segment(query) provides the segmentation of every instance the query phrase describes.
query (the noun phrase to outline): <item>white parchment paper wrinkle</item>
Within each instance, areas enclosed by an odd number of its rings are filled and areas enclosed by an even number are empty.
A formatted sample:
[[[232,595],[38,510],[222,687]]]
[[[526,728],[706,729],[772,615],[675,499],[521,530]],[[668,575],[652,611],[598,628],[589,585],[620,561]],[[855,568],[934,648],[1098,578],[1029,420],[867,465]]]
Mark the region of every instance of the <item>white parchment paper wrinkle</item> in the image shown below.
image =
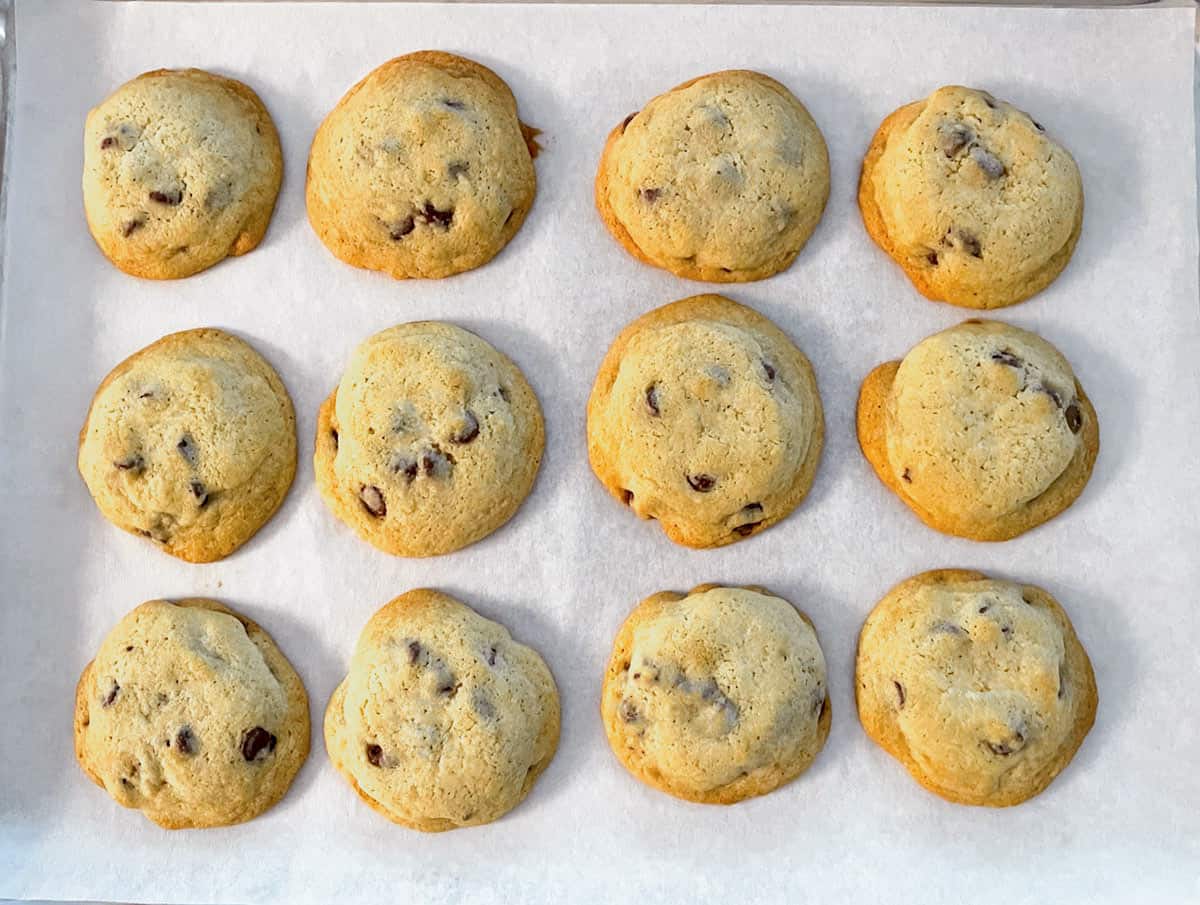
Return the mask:
[[[19,2],[19,50],[0,371],[0,896],[192,903],[627,901],[947,902],[1178,902],[1200,900],[1200,717],[1196,647],[1200,489],[1200,351],[1192,93],[1192,11],[1042,11],[1025,9],[75,3]],[[311,757],[285,801],[260,819],[229,830],[168,833],[114,804],[77,769],[71,750],[72,689],[81,669],[119,615],[153,596],[213,595],[243,610],[270,630],[306,680],[316,726],[367,616],[397,593],[434,585],[460,597],[541,650],[561,686],[565,717],[559,754],[526,803],[496,825],[429,837],[394,826],[366,808],[328,764],[317,728]],[[594,168],[608,129],[655,94],[704,71],[757,67],[792,87],[829,140],[834,188],[823,221],[791,270],[768,281],[720,290],[768,314],[799,343],[815,365],[828,421],[828,442],[812,495],[795,515],[759,537],[714,552],[682,550],[608,498],[586,467],[583,406],[597,365],[621,325],[655,306],[706,289],[636,263],[605,232],[591,205]],[[1031,112],[1069,147],[1083,171],[1088,210],[1075,259],[1047,292],[998,316],[1042,333],[1069,357],[1100,414],[1103,445],[1093,481],[1071,509],[1048,525],[1000,546],[946,538],[925,528],[877,481],[856,447],[852,417],[859,380],[875,365],[970,313],[923,300],[864,233],[854,200],[860,160],[875,127],[893,109],[947,82],[981,86]],[[1042,797],[1004,812],[957,807],[927,794],[863,735],[853,710],[852,665],[857,632],[869,608],[894,583],[922,569],[968,567],[1044,585],[1066,606],[1094,662],[1101,694],[1098,722],[1073,763]],[[546,408],[548,450],[534,493],[512,522],[486,541],[454,555],[419,562],[385,557],[327,514],[314,488],[310,457],[315,414],[357,342],[389,324],[420,318],[448,319],[478,332],[520,363]],[[465,53],[495,68],[515,90],[523,120],[544,130],[537,203],[515,241],[490,266],[446,281],[401,283],[339,264],[308,229],[302,202],[306,154],[315,126],[349,86],[388,57],[425,47]],[[833,733],[810,773],[775,794],[730,808],[687,805],[636,784],[608,752],[597,712],[601,674],[616,627],[643,595],[706,581],[766,584],[814,618],[829,664]],[[118,360],[166,333],[205,324],[230,329],[254,343],[278,368],[298,407],[302,462],[291,497],[262,534],[227,561],[200,567],[172,560],[102,521],[75,471],[76,435],[96,384]],[[117,273],[92,245],[80,207],[81,135],[86,110],[142,70],[191,64],[245,79],[275,115],[287,162],[282,197],[263,246],[187,281],[151,284]]]

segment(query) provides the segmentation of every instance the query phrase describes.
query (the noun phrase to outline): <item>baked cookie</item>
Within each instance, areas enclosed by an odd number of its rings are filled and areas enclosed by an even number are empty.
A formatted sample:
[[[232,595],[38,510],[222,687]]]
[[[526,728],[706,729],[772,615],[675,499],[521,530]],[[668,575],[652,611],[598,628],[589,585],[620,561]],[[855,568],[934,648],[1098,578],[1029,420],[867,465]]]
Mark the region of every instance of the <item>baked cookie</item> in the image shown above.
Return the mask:
[[[869,737],[902,763],[922,786],[951,802],[998,807],[1018,804],[1042,792],[1070,761],[1094,722],[1098,696],[1091,664],[1062,607],[1041,588],[993,579],[974,571],[940,570],[923,573],[898,584],[877,604],[865,622],[858,640],[856,690],[859,717]]]
[[[308,217],[316,234],[335,256],[350,265],[384,272],[395,278],[441,278],[476,268],[490,261],[516,234],[533,203],[536,185],[533,158],[539,149],[533,137],[539,132],[519,122],[515,97],[498,75],[476,62],[443,52],[425,51],[394,58],[371,72],[345,95],[317,129],[310,152],[306,188]]]
[[[375,547],[397,556],[420,557],[449,553],[487,536],[509,520],[529,493],[538,470],[544,446],[544,426],[539,400],[515,364],[480,337],[454,325],[436,322],[416,322],[394,326],[371,337],[356,349],[337,389],[324,402],[318,415],[314,464],[319,489],[329,509]]]
[[[767,793],[796,778],[808,768],[824,744],[832,721],[824,657],[810,620],[788,602],[759,587],[727,587],[706,583],[687,593],[661,592],[644,599],[625,621],[616,638],[603,684],[601,712],[609,742],[618,759],[638,779],[673,796],[701,803],[728,804]]]
[[[782,84],[758,72],[732,69],[695,78],[650,101],[644,109],[628,117],[609,134],[595,181],[595,203],[608,230],[634,257],[683,277],[712,282],[744,282],[766,278],[789,267],[816,227],[828,198],[830,185],[828,155],[824,138],[804,105]]]
[[[308,754],[310,730],[307,695],[299,677],[272,639],[257,624],[210,599],[187,599],[174,602],[155,600],[140,605],[116,624],[83,672],[77,686],[74,723],[76,757],[86,774],[124,807],[140,809],[152,822],[169,829],[214,827],[246,822],[267,810],[282,798]]]
[[[951,85],[894,112],[880,125],[864,158],[859,187],[859,205],[866,229],[875,242],[902,267],[919,292],[928,298],[970,308],[989,309],[1018,303],[1047,287],[1067,265],[1080,234],[1084,207],[1080,173],[1072,156],[1026,113],[981,91]]]
[[[559,697],[553,678],[538,652],[513,640],[507,630],[444,593],[419,588],[394,599],[371,617],[358,640],[348,674],[331,697],[325,716],[325,740],[330,759],[364,801],[392,821],[422,831],[435,832],[494,822],[521,802],[549,764],[557,748],[560,725]]]
[[[858,401],[857,424],[860,447],[877,474],[927,525],[945,533],[985,541],[1008,540],[1060,514],[1080,495],[1091,474],[1100,445],[1097,415],[1066,359],[1049,343],[1036,334],[995,321],[970,320],[924,339],[900,361],[887,362],[875,368],[863,382]]]
[[[701,295],[677,301],[643,315],[621,331],[603,360],[589,398],[587,414],[588,452],[593,471],[610,492],[642,518],[655,518],[672,541],[691,547],[713,547],[732,543],[777,523],[799,505],[812,485],[824,438],[823,412],[813,371],[805,355],[771,321],[747,307],[717,295]]]
[[[168,335],[126,359],[108,374],[95,394],[79,438],[78,468],[102,515],[119,528],[151,539],[169,554],[190,562],[211,562],[227,556],[251,538],[276,513],[291,485],[296,469],[296,428],[292,401],[275,371],[248,343],[221,330],[201,328]]]
[[[259,246],[271,218],[282,178],[282,157],[278,135],[269,114],[255,92],[243,83],[196,69],[149,71],[126,83],[88,114],[85,127],[83,187],[84,207],[90,231],[104,255],[126,274],[153,279],[173,279],[195,274],[231,255],[242,255]]]

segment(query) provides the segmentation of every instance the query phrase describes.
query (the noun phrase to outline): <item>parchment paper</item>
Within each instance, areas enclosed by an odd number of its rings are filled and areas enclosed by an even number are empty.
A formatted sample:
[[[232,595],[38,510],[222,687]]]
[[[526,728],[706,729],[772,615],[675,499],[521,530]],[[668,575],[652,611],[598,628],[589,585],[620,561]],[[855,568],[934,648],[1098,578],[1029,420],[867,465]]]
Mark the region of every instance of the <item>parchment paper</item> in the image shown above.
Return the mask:
[[[1191,10],[1109,12],[976,9],[98,4],[21,2],[12,187],[5,231],[0,580],[0,895],[176,903],[689,901],[1180,902],[1200,899],[1200,716],[1196,704],[1200,401]],[[655,94],[697,74],[729,67],[758,67],[787,83],[808,105],[829,142],[834,190],[822,224],[792,269],[768,281],[721,290],[773,317],[813,359],[825,407],[829,437],[812,496],[796,514],[761,536],[718,551],[685,551],[608,498],[586,467],[583,405],[598,362],[620,327],[641,312],[706,288],[636,263],[605,233],[591,205],[594,167],[608,129]],[[969,314],[923,300],[863,232],[854,200],[860,158],[875,127],[890,110],[947,82],[982,86],[1034,113],[1078,158],[1087,194],[1085,225],[1073,262],[1046,293],[999,316],[1043,333],[1070,358],[1101,416],[1102,449],[1091,485],[1064,516],[1016,540],[994,546],[947,538],[923,527],[875,478],[857,449],[852,420],[858,383],[871,367]],[[919,570],[968,566],[1045,586],[1064,603],[1094,661],[1100,689],[1099,720],[1073,763],[1043,796],[1012,810],[952,806],[923,791],[861,731],[853,706],[852,659],[860,621],[888,587]],[[283,804],[248,824],[231,829],[168,833],[116,805],[82,775],[71,754],[72,691],[79,672],[114,621],[143,599],[216,595],[266,625],[303,676],[313,703],[313,752]],[[392,825],[364,805],[326,761],[320,717],[366,618],[389,598],[416,586],[440,586],[502,622],[545,655],[561,687],[565,723],[557,757],[524,806],[487,828],[427,836]],[[548,448],[535,491],[512,523],[485,541],[454,555],[414,562],[377,553],[326,512],[315,490],[310,459],[315,412],[356,343],[389,324],[420,318],[448,319],[479,332],[518,361],[540,396],[547,416]],[[511,246],[487,267],[446,281],[401,283],[339,264],[309,230],[301,201],[308,143],[318,122],[357,78],[391,56],[424,47],[459,51],[493,66],[515,90],[523,119],[545,130],[534,212]],[[643,595],[704,581],[767,584],[814,618],[828,659],[834,716],[829,742],[808,774],[774,794],[730,808],[688,805],[637,784],[610,755],[597,714],[600,677],[617,625]],[[201,567],[175,561],[103,521],[74,470],[76,435],[96,384],[118,360],[169,331],[212,324],[244,335],[273,362],[296,400],[302,464],[284,508],[256,539],[226,561]],[[121,275],[100,256],[84,227],[79,188],[83,115],[114,87],[145,69],[191,64],[244,78],[261,94],[280,128],[287,168],[278,210],[262,248],[183,282],[151,283]]]

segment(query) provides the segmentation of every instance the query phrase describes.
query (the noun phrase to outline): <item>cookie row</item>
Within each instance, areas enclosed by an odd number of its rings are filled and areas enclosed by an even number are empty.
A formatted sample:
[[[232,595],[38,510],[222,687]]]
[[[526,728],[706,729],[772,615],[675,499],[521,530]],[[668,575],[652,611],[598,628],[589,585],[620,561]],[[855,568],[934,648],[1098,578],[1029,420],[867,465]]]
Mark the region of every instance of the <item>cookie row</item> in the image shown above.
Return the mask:
[[[535,200],[536,130],[520,121],[512,91],[495,73],[478,63],[446,53],[427,51],[397,57],[374,70],[348,92],[318,127],[310,149],[305,187],[309,223],[332,253],[349,264],[404,278],[449,276],[486,264],[512,239]],[[781,83],[755,71],[733,70],[699,76],[655,98],[611,131],[595,177],[595,204],[608,230],[635,258],[683,277],[712,282],[740,282],[766,278],[789,267],[817,226],[830,192],[828,151],[822,134],[804,105]],[[1067,264],[1080,233],[1084,205],[1081,178],[1073,157],[1030,116],[982,91],[950,86],[895,111],[880,125],[863,160],[858,200],[867,231],[928,298],[982,310],[1014,304],[1044,289]],[[84,203],[90,230],[107,258],[128,274],[159,279],[188,276],[259,245],[281,187],[282,159],[277,131],[260,99],[243,83],[191,69],[150,71],[121,87],[89,114],[85,130]]]
[[[1015,805],[1043,791],[1072,758],[1094,721],[1098,697],[1090,661],[1061,606],[1044,590],[966,571],[943,570],[918,575],[894,587],[869,614],[859,636],[855,682],[858,714],[865,731],[928,789],[953,802],[994,806]],[[83,771],[116,800],[168,828],[213,827],[251,820],[282,798],[310,750],[308,698],[296,672],[269,636],[254,623],[213,600],[147,601],[118,622],[82,673],[75,698],[75,748]],[[325,712],[324,735],[328,758],[365,802],[396,823],[428,832],[493,822],[521,802],[553,758],[559,738],[560,704],[554,679],[538,652],[514,640],[505,628],[441,592],[422,589],[399,596],[373,615],[360,636],[346,677],[333,692]],[[611,749],[631,774],[661,791],[694,802],[727,804],[773,791],[806,771],[826,742],[832,719],[825,660],[810,618],[765,588],[702,585],[685,594],[664,591],[642,600],[619,629],[605,674],[599,707]]]
[[[668,304],[635,320],[618,335],[600,366],[587,407],[588,454],[594,472],[614,497],[643,519],[656,519],[671,540],[699,549],[729,544],[759,533],[786,517],[804,500],[814,480],[824,441],[824,415],[815,375],[805,354],[765,316],[727,298],[707,294]],[[532,488],[544,450],[544,422],[537,396],[513,361],[475,334],[447,323],[416,322],[385,329],[360,345],[318,414],[314,458],[316,481],[330,511],[378,549],[401,557],[451,553],[492,533],[510,519]],[[1059,514],[1079,496],[1091,473],[1100,442],[1097,415],[1064,356],[1038,335],[999,322],[970,320],[923,340],[903,358],[874,368],[862,384],[857,417],[859,444],[879,477],[927,524],[946,533],[982,540],[1007,540]],[[272,367],[244,341],[213,328],[168,335],[115,367],[98,388],[80,434],[78,467],[101,513],[118,527],[148,538],[173,555],[195,563],[219,560],[248,540],[279,508],[294,478],[297,450],[295,420],[290,398]]]

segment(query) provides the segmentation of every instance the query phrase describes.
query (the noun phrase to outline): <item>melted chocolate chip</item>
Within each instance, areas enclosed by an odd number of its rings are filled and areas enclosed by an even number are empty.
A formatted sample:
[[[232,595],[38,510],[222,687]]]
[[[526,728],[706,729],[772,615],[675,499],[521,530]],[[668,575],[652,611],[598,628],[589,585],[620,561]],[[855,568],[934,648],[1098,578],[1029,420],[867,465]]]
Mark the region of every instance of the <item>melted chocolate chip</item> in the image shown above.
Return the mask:
[[[1050,396],[1056,407],[1061,409],[1063,406],[1063,402],[1062,397],[1059,392],[1052,387],[1041,383],[1036,389]]]
[[[111,688],[102,700],[102,706],[106,708],[111,706],[115,701],[120,691],[120,685],[114,681]]]
[[[936,251],[930,251],[926,256],[926,261],[932,266],[937,266],[939,261],[938,255]]]
[[[1018,731],[1013,737],[1002,742],[996,743],[986,740],[983,741],[983,745],[994,755],[1004,757],[1009,756],[1021,750],[1024,746],[1026,741],[1024,735]]]
[[[984,614],[990,609],[990,605],[984,605],[978,609],[978,614]]]
[[[654,203],[659,197],[661,193],[661,189],[657,188],[644,188],[639,190],[639,195],[642,201],[649,203]]]
[[[274,752],[277,742],[277,737],[261,727],[256,726],[246,731],[243,735],[240,747],[243,758],[248,762],[258,760]]]
[[[1038,132],[1043,133],[1047,130],[1037,121],[1031,118],[1031,122],[1032,124]]]
[[[497,647],[490,647],[486,654],[486,660],[490,666],[495,666],[497,659]]]
[[[753,522],[738,526],[733,529],[734,532],[740,536],[745,537],[750,535],[756,528],[762,524],[762,520]]]
[[[510,402],[510,397],[509,392],[505,386],[499,385],[497,389],[497,392],[502,399],[506,402]]]
[[[437,687],[438,694],[453,698],[458,692],[460,685],[452,674],[447,674]]]
[[[427,477],[434,477],[440,472],[447,472],[454,463],[453,457],[434,446],[422,454],[421,461],[421,469]]]
[[[627,127],[637,115],[637,112],[628,115],[622,122],[621,127],[623,133]]]
[[[136,231],[144,226],[146,221],[145,214],[130,220],[125,223],[122,228],[122,236],[128,238]]]
[[[422,210],[413,216],[418,221],[425,224],[439,227],[443,230],[447,230],[451,224],[454,214],[454,209],[442,210],[438,209],[431,202],[426,202]]]
[[[407,643],[407,651],[410,664],[416,664],[420,659],[423,653],[423,648],[419,641],[414,640]]]
[[[1006,348],[995,352],[991,356],[992,360],[1004,365],[1015,368],[1020,368],[1023,364],[1023,360],[1009,349]]]
[[[1006,167],[995,154],[975,144],[970,150],[970,155],[973,160],[990,180],[997,180],[1006,174]]]
[[[401,455],[395,455],[391,461],[391,466],[393,471],[398,474],[402,474],[407,482],[410,483],[417,477],[419,470],[419,466],[417,461]]]
[[[911,483],[912,481],[910,469],[906,467],[902,473],[901,478],[907,483]]]
[[[175,747],[181,754],[188,755],[195,753],[198,747],[198,741],[195,736],[190,727],[184,726],[179,729],[175,737]]]
[[[621,489],[620,493],[622,501],[627,506],[631,505],[634,499],[634,493],[627,489]]]
[[[116,468],[122,470],[131,471],[138,474],[144,470],[145,464],[143,457],[139,454],[133,454],[113,463]]]
[[[190,436],[185,434],[176,444],[176,448],[179,453],[189,465],[196,466],[197,453],[194,442]]]
[[[496,714],[495,707],[491,699],[482,693],[477,691],[472,698],[472,705],[474,710],[479,717],[484,720],[491,720],[495,718]]]
[[[938,133],[938,146],[949,159],[954,157],[974,140],[974,134],[968,127],[961,123],[952,123],[943,126]]]
[[[466,104],[462,101],[455,99],[442,98],[441,103],[447,108],[457,110],[466,110]]]
[[[367,744],[365,751],[367,760],[372,766],[381,767],[383,759],[383,750],[381,746],[377,744]]]
[[[460,176],[466,175],[469,171],[469,163],[462,161],[456,161],[449,164],[447,170],[448,177],[451,179],[456,179]]]
[[[362,505],[373,517],[379,518],[386,515],[387,509],[385,498],[379,488],[373,485],[365,485],[360,489],[359,498]]]
[[[712,491],[715,487],[717,483],[717,479],[711,475],[702,473],[697,475],[686,475],[687,482],[692,489],[701,493],[707,493]]]
[[[981,258],[981,244],[977,237],[967,231],[959,229],[951,229],[947,234],[945,242],[953,247],[956,245],[962,251],[974,257]]]
[[[466,444],[472,442],[478,435],[480,429],[478,419],[470,410],[466,410],[464,418],[464,422],[458,431],[451,436],[451,442],[457,444]]]
[[[990,93],[984,92],[980,92],[980,95],[984,102],[989,108],[993,109],[997,108],[996,100]]]
[[[1079,433],[1082,426],[1083,420],[1081,411],[1079,407],[1076,403],[1072,402],[1065,410],[1065,415],[1067,424],[1072,433]]]
[[[764,360],[761,363],[762,368],[768,382],[774,382],[776,375],[776,370],[771,364]]]
[[[196,479],[189,482],[189,487],[197,502],[198,508],[204,508],[209,501],[209,494],[204,484]]]
[[[415,228],[415,222],[414,217],[409,216],[389,227],[389,237],[395,241],[399,241],[412,232]]]
[[[652,384],[645,390],[645,404],[651,415],[656,417],[660,415],[660,411],[657,388],[657,384]]]
[[[150,191],[148,196],[150,200],[160,204],[171,206],[176,206],[180,204],[184,195],[180,189],[173,189],[167,192],[156,190]]]
[[[117,144],[117,139],[112,136],[107,136],[100,142],[100,149],[105,150],[109,149]]]
[[[336,451],[339,446],[339,432],[335,429],[331,429],[330,434]]]
[[[941,620],[934,623],[930,629],[930,634],[947,634],[964,637],[968,634],[961,626],[944,620]]]
[[[638,722],[641,718],[639,711],[630,699],[623,699],[620,704],[618,710],[620,718],[626,723],[633,723]]]
[[[893,683],[898,697],[898,707],[903,708],[906,700],[906,696],[904,686],[899,682],[893,679]]]

